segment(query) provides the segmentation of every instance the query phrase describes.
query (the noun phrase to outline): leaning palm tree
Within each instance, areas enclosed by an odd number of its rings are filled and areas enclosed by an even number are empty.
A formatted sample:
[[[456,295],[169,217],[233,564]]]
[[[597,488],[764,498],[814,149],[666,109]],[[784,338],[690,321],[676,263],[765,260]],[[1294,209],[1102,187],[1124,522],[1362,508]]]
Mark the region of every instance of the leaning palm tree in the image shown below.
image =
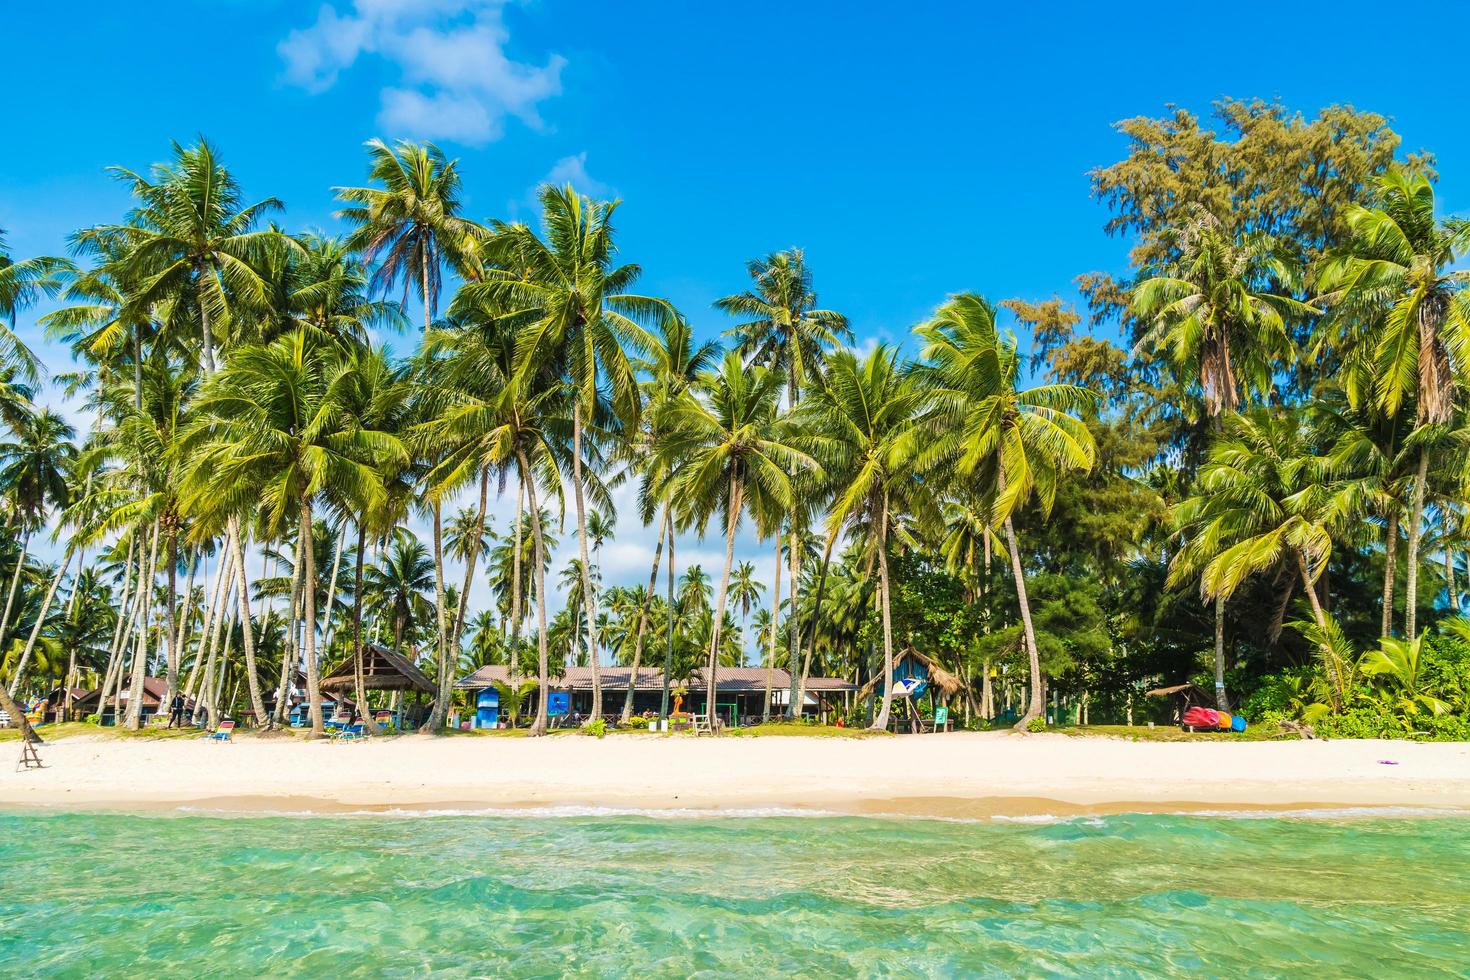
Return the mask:
[[[315,508],[322,503],[364,502],[372,507],[386,493],[371,460],[395,439],[393,433],[365,430],[353,422],[347,412],[345,366],[333,347],[312,340],[309,334],[298,330],[266,346],[238,349],[205,390],[198,405],[198,420],[183,439],[190,462],[181,490],[185,510],[216,519],[259,504],[264,506],[267,527],[273,535],[294,515],[305,565],[301,590],[305,664],[312,733],[323,734],[316,642],[316,571],[311,531]],[[249,663],[252,696],[258,707],[258,682]]]
[[[1170,564],[1169,586],[1198,576],[1205,598],[1232,595],[1248,578],[1284,564],[1300,576],[1329,674],[1334,672],[1329,623],[1316,584],[1330,557],[1334,535],[1363,509],[1372,488],[1363,481],[1337,479],[1332,458],[1316,454],[1300,412],[1263,409],[1226,417],[1224,432],[1199,473],[1200,492],[1177,505],[1173,518],[1187,540]]]
[[[1096,455],[1091,431],[1072,412],[1096,401],[1093,392],[1075,385],[1054,384],[1025,389],[1017,388],[1022,364],[1013,338],[1002,338],[995,325],[995,307],[975,292],[952,296],[918,332],[926,343],[921,373],[935,400],[933,440],[925,458],[952,464],[957,479],[979,479],[968,488],[989,503],[989,525],[1004,528],[1030,666],[1030,702],[1015,728],[1022,731],[1043,712],[1043,681],[1036,638],[1013,516],[1033,495],[1037,496],[1044,516],[1051,509],[1060,475],[1072,470],[1090,470]]]
[[[595,719],[602,713],[602,694],[587,527],[586,428],[597,414],[601,388],[610,392],[612,412],[625,429],[636,428],[642,405],[629,349],[646,352],[654,343],[642,324],[665,325],[678,319],[678,314],[666,300],[630,293],[642,270],[635,264],[615,265],[616,249],[612,219],[619,202],[593,201],[568,187],[545,186],[541,191],[543,238],[524,225],[499,225],[484,254],[496,267],[483,270],[484,281],[466,286],[462,293],[468,302],[491,300],[505,309],[535,311],[537,318],[520,332],[516,342],[517,384],[545,370],[547,362],[563,366],[572,393],[571,462],[579,554],[583,572],[584,620],[593,683],[592,714]]]
[[[886,729],[890,721],[894,660],[889,563],[890,544],[897,513],[916,514],[932,522],[938,519],[930,484],[920,477],[925,415],[929,396],[916,377],[902,369],[895,352],[881,344],[861,360],[851,351],[841,350],[830,356],[825,384],[813,390],[799,410],[799,417],[836,495],[826,525],[828,548],[844,530],[860,535],[877,568],[883,645],[883,693],[881,707],[871,726],[876,730]]]
[[[1470,249],[1470,222],[1440,223],[1435,214],[1435,190],[1427,177],[1394,168],[1379,178],[1376,207],[1352,206],[1344,214],[1349,235],[1343,247],[1327,257],[1318,273],[1318,286],[1331,312],[1318,346],[1341,349],[1346,387],[1354,393],[1367,389],[1380,409],[1392,419],[1410,402],[1416,406],[1415,440],[1419,450],[1408,529],[1405,634],[1412,639],[1415,630],[1419,553],[1429,469],[1437,438],[1452,418],[1457,390],[1466,368],[1464,353],[1470,340],[1470,271],[1454,269],[1456,258]]]
[[[737,530],[744,510],[747,487],[757,485],[762,493],[788,506],[793,492],[789,472],[799,468],[816,468],[813,458],[792,446],[789,429],[779,413],[782,376],[759,366],[745,367],[737,352],[729,352],[718,370],[703,373],[697,393],[689,393],[664,407],[660,427],[668,436],[657,450],[672,474],[672,496],[702,530],[712,514],[722,510],[726,526],[724,563],[714,605],[706,675],[708,720],[713,728],[717,722],[717,674]]]

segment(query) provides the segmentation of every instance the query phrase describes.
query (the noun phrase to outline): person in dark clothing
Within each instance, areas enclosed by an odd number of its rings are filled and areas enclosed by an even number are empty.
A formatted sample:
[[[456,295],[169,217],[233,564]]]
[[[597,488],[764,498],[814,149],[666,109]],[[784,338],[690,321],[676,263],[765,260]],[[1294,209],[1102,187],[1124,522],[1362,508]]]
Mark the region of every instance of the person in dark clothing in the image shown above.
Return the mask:
[[[172,728],[176,725],[181,728],[184,727],[185,703],[184,699],[181,694],[176,693],[170,704],[170,710],[169,719],[167,727]]]

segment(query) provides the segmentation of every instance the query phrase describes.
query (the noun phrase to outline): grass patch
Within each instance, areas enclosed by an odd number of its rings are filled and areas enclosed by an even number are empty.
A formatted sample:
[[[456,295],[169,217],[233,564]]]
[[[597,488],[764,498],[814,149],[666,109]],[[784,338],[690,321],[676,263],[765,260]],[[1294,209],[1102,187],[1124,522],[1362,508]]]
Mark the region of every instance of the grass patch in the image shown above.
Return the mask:
[[[1260,726],[1249,726],[1245,732],[1199,731],[1190,733],[1175,725],[1159,726],[1151,729],[1146,726],[1106,725],[1048,727],[1047,731],[1076,737],[1101,736],[1148,742],[1196,742],[1205,741],[1224,742],[1263,741],[1271,738],[1271,733]]]
[[[39,726],[36,730],[40,737],[48,741],[58,740],[78,735],[91,734],[93,735],[111,731],[102,729],[97,726],[80,722],[65,722]],[[20,737],[20,729],[12,728],[0,729],[0,742],[18,741]]]
[[[765,723],[741,728],[727,729],[721,734],[732,737],[780,737],[784,736],[857,739],[888,736],[890,732],[851,727],[841,727],[782,721]]]

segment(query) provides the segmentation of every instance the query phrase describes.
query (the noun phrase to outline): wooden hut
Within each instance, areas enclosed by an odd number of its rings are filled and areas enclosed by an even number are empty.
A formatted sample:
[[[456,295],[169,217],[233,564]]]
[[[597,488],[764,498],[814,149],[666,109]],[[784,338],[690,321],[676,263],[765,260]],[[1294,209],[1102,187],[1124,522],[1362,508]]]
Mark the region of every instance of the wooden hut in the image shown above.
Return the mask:
[[[435,683],[406,657],[387,647],[371,643],[363,643],[364,690],[380,690],[410,693],[417,692],[432,698],[438,692]],[[350,656],[322,678],[318,686],[325,694],[329,693],[343,700],[351,696],[356,688],[354,659]]]
[[[964,684],[957,676],[945,669],[936,661],[910,644],[895,656],[893,675],[896,700],[904,698],[914,705],[927,694],[931,702],[931,709],[940,704],[947,707],[950,699],[963,690]],[[879,686],[884,679],[881,670],[856,693],[859,700],[882,695]]]

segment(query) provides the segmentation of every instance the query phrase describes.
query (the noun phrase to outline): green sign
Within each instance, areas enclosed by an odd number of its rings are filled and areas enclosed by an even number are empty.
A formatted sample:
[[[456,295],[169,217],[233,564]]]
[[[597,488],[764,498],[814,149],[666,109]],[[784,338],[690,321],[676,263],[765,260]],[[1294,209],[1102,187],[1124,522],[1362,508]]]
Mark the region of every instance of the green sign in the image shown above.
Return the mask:
[[[948,710],[947,706],[940,705],[936,707],[934,711],[934,724],[936,727],[947,724],[947,720]]]

